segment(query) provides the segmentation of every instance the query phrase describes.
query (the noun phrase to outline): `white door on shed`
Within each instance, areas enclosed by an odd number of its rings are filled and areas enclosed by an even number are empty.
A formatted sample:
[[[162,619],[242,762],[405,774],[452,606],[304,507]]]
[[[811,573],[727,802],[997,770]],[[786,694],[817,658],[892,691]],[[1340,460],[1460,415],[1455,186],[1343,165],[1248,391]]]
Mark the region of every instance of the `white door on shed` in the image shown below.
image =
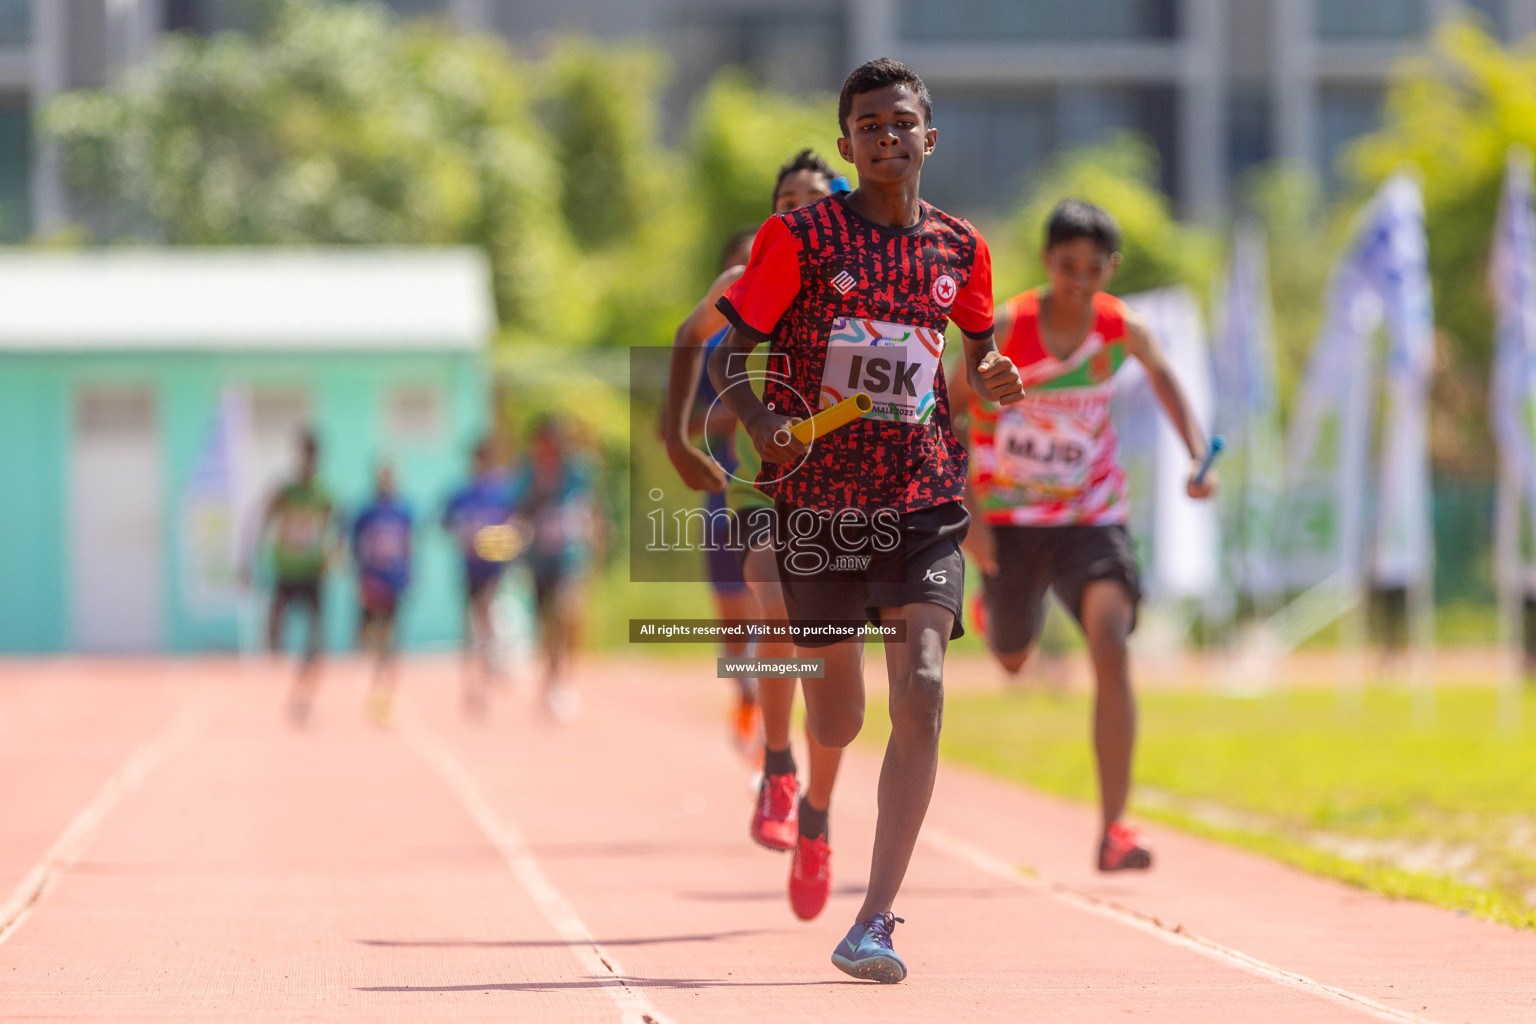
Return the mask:
[[[69,539],[74,649],[92,652],[138,652],[155,650],[162,644],[162,540],[161,471],[154,396],[148,389],[86,388],[76,393],[70,472]]]

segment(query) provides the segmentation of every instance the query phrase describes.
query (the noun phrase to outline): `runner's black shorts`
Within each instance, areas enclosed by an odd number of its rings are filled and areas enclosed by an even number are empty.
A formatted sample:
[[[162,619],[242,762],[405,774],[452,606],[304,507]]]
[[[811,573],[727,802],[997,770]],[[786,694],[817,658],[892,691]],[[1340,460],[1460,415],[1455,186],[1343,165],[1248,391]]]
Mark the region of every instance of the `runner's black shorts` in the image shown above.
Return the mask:
[[[1123,525],[1072,525],[1050,526],[993,525],[997,576],[983,576],[982,587],[988,645],[997,653],[1010,654],[1030,648],[1038,636],[1044,616],[1046,590],[1051,588],[1081,626],[1083,594],[1089,584],[1106,579],[1121,583],[1135,608],[1141,600],[1141,585],[1131,537]]]
[[[483,597],[493,592],[500,583],[503,571],[499,568],[495,571],[483,574],[465,574],[465,596],[466,604],[473,605]]]
[[[400,593],[392,587],[376,579],[364,576],[359,587],[359,604],[360,612],[359,631],[366,631],[368,627],[376,623],[386,629],[393,629],[399,608]]]
[[[288,609],[301,606],[311,615],[318,616],[321,609],[321,580],[316,579],[278,581],[273,589],[272,598],[273,604]]]
[[[868,517],[839,517],[776,502],[776,556],[789,621],[800,627],[851,621],[879,623],[879,609],[919,603],[938,604],[954,613],[950,640],[963,636],[964,557],[960,549],[970,523],[969,511],[958,501],[871,521]],[[825,647],[840,642],[839,637],[797,639],[797,647]]]

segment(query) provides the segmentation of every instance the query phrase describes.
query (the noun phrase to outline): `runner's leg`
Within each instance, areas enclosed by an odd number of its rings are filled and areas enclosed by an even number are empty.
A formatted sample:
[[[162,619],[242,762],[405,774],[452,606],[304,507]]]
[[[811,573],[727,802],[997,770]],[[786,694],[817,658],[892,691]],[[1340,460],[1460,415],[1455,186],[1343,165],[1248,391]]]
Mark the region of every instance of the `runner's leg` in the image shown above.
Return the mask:
[[[936,780],[940,728],[942,723],[944,658],[954,622],[954,612],[937,604],[919,603],[880,610],[881,622],[906,621],[906,642],[885,644],[890,690],[891,734],[882,766],[878,789],[878,813],[868,890],[856,920],[865,921],[872,915],[891,910],[911,858]]]
[[[469,642],[469,656],[466,674],[464,699],[466,711],[473,717],[482,717],[485,712],[493,658],[492,650],[495,640],[491,614],[495,583],[491,581],[472,588],[467,601]]]
[[[863,667],[864,642],[862,638],[842,641],[825,647],[796,648],[796,656],[822,658],[825,664],[825,677],[812,680],[803,690],[806,705],[808,733],[819,743],[829,748],[840,750],[851,743],[862,727],[865,710]]]
[[[267,624],[267,646],[270,654],[280,654],[282,647],[282,638],[289,598],[287,590],[281,585],[276,585],[271,595]]]
[[[736,690],[730,721],[731,737],[740,752],[755,764],[760,754],[763,741],[759,681],[751,678],[737,678],[733,680]],[[735,590],[712,587],[718,618],[726,620],[742,620],[760,617],[760,610],[751,590],[744,586]],[[724,658],[743,659],[754,655],[763,656],[760,643],[755,652],[751,643],[743,638],[721,641],[720,649]]]
[[[765,738],[768,749],[776,751],[789,749],[793,712],[793,703],[797,680],[791,676],[759,679],[759,701],[762,707]],[[764,619],[785,620],[788,616],[778,578],[776,559],[772,551],[758,549],[747,553],[744,570]],[[816,740],[807,722],[808,777],[805,798],[812,808],[825,811],[829,805],[842,753],[840,748],[826,746]],[[795,656],[795,647],[789,643],[759,643],[755,656],[763,658],[786,658]]]
[[[318,681],[320,646],[323,641],[321,621],[320,581],[297,588],[292,592],[289,600],[304,612],[306,619],[305,647],[290,697],[289,712],[295,723],[302,724],[306,721],[313,703]]]
[[[1099,776],[1103,822],[1106,829],[1123,817],[1130,787],[1132,757],[1136,730],[1136,709],[1128,669],[1127,639],[1134,623],[1134,604],[1119,580],[1104,579],[1090,583],[1084,590],[1082,600],[1082,623],[1095,673],[1096,685],[1093,732]]]

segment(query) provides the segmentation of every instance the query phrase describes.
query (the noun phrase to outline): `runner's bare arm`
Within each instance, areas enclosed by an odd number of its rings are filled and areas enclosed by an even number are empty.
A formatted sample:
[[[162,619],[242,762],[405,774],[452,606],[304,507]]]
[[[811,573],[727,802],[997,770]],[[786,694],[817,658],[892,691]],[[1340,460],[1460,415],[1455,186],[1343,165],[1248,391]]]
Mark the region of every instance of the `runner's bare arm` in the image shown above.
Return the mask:
[[[1164,351],[1142,318],[1133,312],[1128,312],[1126,320],[1127,349],[1143,366],[1155,393],[1168,418],[1184,442],[1191,458],[1187,491],[1192,498],[1204,498],[1213,494],[1219,481],[1214,470],[1208,472],[1202,480],[1196,482],[1200,464],[1206,453],[1206,441],[1189,401],[1168,363]]]
[[[978,339],[962,332],[964,339],[964,355],[969,386],[979,398],[1005,405],[1016,403],[1023,399],[1023,388],[1020,374],[1010,359],[1000,354],[995,346],[995,334],[990,332]]]
[[[801,419],[783,416],[767,408],[758,398],[750,385],[750,378],[743,366],[745,357],[755,349],[757,342],[731,326],[708,359],[708,372],[722,402],[737,418],[747,432],[760,456],[767,462],[787,463],[796,461],[808,451],[808,446],[794,438],[787,428]],[[733,358],[738,357],[734,362],[739,371],[733,374]]]
[[[991,528],[982,512],[972,479],[968,475],[965,486],[964,502],[971,515],[971,525],[961,546],[973,559],[984,574],[992,575],[996,573],[995,540]],[[951,412],[956,435],[967,449],[971,448],[968,422],[971,405],[976,393],[964,368],[969,353],[962,353],[961,361],[956,366],[957,372],[948,378]],[[995,323],[994,336],[1006,337],[1011,326],[1011,320],[1005,321],[1006,313],[1001,308]]]
[[[972,480],[968,475],[965,486],[964,503],[971,516],[971,522],[962,545],[963,550],[970,554],[985,575],[995,575],[997,571],[995,538],[991,524],[983,514]]]
[[[714,305],[728,287],[740,277],[744,267],[730,267],[718,277],[706,296],[680,325],[674,337],[668,381],[662,414],[661,433],[670,459],[687,486],[695,490],[721,491],[726,483],[725,474],[714,460],[689,442],[689,420],[705,355],[704,342],[727,321]]]
[[[970,382],[969,375],[965,370],[968,357],[964,351],[954,365],[956,372],[947,374],[952,421],[956,421],[957,429],[968,416],[969,407],[976,393]],[[1012,328],[1011,305],[1005,304],[997,308],[994,324],[993,340],[999,337],[1007,338]],[[967,443],[964,434],[959,434],[963,443]]]

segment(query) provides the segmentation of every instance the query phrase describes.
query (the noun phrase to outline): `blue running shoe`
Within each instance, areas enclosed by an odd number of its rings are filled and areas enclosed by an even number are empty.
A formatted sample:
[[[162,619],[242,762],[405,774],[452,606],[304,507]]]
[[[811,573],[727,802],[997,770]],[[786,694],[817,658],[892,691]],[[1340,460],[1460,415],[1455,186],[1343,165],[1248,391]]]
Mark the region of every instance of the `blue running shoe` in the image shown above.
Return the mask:
[[[887,910],[854,925],[835,949],[831,960],[839,969],[856,978],[890,984],[901,982],[908,975],[905,964],[892,948],[891,934],[896,923],[905,923]]]

